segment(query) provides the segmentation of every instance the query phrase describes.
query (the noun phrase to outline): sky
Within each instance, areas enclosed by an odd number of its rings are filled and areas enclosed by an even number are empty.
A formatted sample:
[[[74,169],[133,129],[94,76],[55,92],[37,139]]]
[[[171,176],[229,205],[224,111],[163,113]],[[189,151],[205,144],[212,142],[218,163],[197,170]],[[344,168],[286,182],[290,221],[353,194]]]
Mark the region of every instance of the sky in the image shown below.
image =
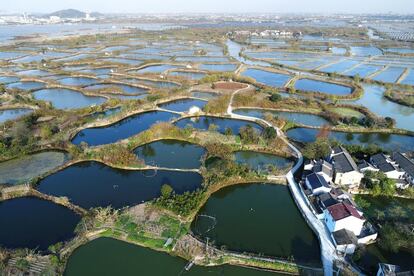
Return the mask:
[[[249,12],[253,13],[302,13],[306,12],[311,13],[386,13],[390,12],[395,13],[414,13],[414,0],[0,0],[0,11],[11,12],[52,12],[58,10],[72,8],[90,12],[93,11],[115,13],[185,13],[245,13]]]

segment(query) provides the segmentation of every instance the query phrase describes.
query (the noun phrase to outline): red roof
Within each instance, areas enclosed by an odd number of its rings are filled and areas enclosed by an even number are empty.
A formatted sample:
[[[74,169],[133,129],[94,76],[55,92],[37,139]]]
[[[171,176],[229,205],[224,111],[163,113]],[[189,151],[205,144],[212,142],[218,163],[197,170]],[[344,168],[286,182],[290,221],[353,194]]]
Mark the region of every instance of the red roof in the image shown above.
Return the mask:
[[[360,219],[364,219],[363,218],[354,206],[346,203],[341,202],[341,203],[336,204],[331,206],[327,208],[329,212],[335,221],[337,221],[345,218],[351,216],[353,216]]]

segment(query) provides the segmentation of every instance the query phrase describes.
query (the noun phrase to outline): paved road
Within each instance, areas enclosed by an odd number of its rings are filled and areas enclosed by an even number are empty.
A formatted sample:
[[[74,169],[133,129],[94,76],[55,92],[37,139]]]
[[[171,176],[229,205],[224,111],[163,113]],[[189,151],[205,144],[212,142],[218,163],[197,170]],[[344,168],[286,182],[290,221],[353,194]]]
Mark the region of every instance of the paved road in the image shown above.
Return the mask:
[[[343,259],[337,255],[331,236],[324,223],[315,216],[307,203],[307,199],[301,191],[299,186],[294,179],[294,173],[303,165],[303,157],[300,151],[289,142],[281,130],[265,120],[259,118],[234,114],[232,107],[234,96],[238,93],[251,88],[250,84],[249,87],[235,91],[231,97],[227,112],[232,118],[253,121],[259,121],[266,125],[274,128],[280,138],[282,138],[292,151],[296,154],[298,161],[294,167],[289,172],[286,176],[291,191],[294,199],[300,211],[309,225],[318,237],[320,243],[321,255],[324,271],[324,275],[329,276],[333,275],[333,263],[335,259]]]

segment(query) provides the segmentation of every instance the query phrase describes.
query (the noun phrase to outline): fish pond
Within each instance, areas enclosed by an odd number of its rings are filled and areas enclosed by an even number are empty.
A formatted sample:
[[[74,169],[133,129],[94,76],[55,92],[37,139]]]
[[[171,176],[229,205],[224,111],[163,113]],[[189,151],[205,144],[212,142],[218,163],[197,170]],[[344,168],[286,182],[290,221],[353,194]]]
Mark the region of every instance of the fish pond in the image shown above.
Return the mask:
[[[241,74],[242,76],[249,77],[254,79],[258,82],[268,86],[275,87],[283,87],[291,77],[289,75],[283,74],[257,69],[248,69]]]
[[[160,170],[126,170],[116,169],[97,162],[88,161],[86,162],[78,163],[57,172],[39,181],[37,188],[42,193],[59,197],[66,196],[73,203],[87,209],[97,207],[102,207],[111,206],[114,208],[121,208],[134,205],[160,197],[160,190],[162,185],[166,184],[170,185],[177,194],[181,194],[187,191],[194,191],[200,188],[203,180],[200,174],[192,172],[166,171]]]
[[[13,185],[27,182],[48,172],[51,171],[64,164],[70,159],[69,155],[63,152],[59,151],[44,151],[46,152],[41,152],[6,161],[0,163],[0,184],[9,184]]]
[[[234,153],[235,161],[240,164],[245,164],[251,169],[259,171],[270,171],[273,169],[284,169],[289,167],[293,163],[289,159],[275,155],[271,154],[251,151],[238,151]]]
[[[409,130],[414,132],[414,108],[401,105],[390,101],[383,96],[385,89],[384,87],[373,85],[363,85],[364,93],[361,98],[355,101],[350,101],[344,102],[348,104],[351,103],[357,105],[361,105],[367,108],[372,112],[382,117],[390,117],[396,119],[396,127]]]
[[[237,65],[235,64],[203,64],[199,66],[199,69],[209,71],[215,71],[222,72],[231,71],[235,71],[237,67]]]
[[[335,95],[342,96],[348,95],[352,92],[352,88],[347,86],[326,82],[315,80],[314,80],[303,78],[304,79],[300,79],[295,82],[295,88],[299,90],[315,92],[323,93],[331,95]]]
[[[288,112],[271,110],[259,109],[242,109],[238,109],[233,112],[243,116],[247,116],[254,117],[264,119],[266,113],[272,114],[274,116],[280,117],[292,122],[299,124],[315,127],[319,127],[331,124],[327,120],[320,116],[312,114],[301,113],[297,112]]]
[[[318,240],[306,223],[296,206],[290,194],[289,190],[286,185],[257,183],[255,184],[246,184],[227,187],[213,194],[199,212],[191,226],[193,233],[204,240],[209,239],[209,243],[219,247],[224,247],[232,251],[247,252],[285,258],[292,258],[301,263],[320,264],[320,253]]]
[[[141,275],[189,275],[206,276],[215,275],[238,276],[280,276],[281,274],[227,265],[212,267],[193,266],[189,271],[184,270],[184,266],[189,262],[178,257],[174,257],[167,254],[117,240],[109,238],[99,238],[88,243],[76,249],[69,258],[64,275],[67,276],[91,276],[114,275],[132,276]]]
[[[225,133],[226,129],[231,130],[233,134],[239,134],[240,128],[244,127],[249,126],[253,127],[256,131],[261,132],[263,129],[259,124],[252,122],[242,120],[225,118],[206,116],[201,116],[199,117],[194,117],[186,118],[176,121],[175,125],[181,128],[190,127],[201,130],[215,130],[223,134]]]
[[[74,237],[74,231],[76,226],[80,220],[80,216],[69,209],[55,203],[34,197],[21,197],[0,202],[0,220],[3,224],[0,228],[0,246],[7,248],[25,248],[41,250],[47,250],[48,247],[58,242],[64,241]]]
[[[83,77],[67,77],[69,78],[65,78],[58,80],[59,83],[63,85],[74,86],[86,86],[94,84],[98,81],[97,80],[93,78]]]
[[[174,140],[161,140],[159,141],[153,142],[139,147],[134,151],[138,158],[144,160],[147,165],[166,168],[189,169],[195,169],[200,168],[202,156],[206,153],[205,149],[197,145],[182,141]]]
[[[166,64],[162,65],[153,65],[145,67],[141,69],[135,71],[135,72],[140,73],[161,73],[168,70],[180,68],[182,66],[171,65]]]
[[[175,100],[170,102],[164,103],[159,105],[160,108],[177,112],[188,112],[190,108],[195,107],[199,107],[197,108],[203,109],[204,107],[207,103],[207,101],[196,99],[181,99],[179,100]]]
[[[333,139],[345,144],[367,146],[371,144],[375,144],[384,149],[390,151],[410,151],[414,150],[414,136],[409,136],[396,134],[378,133],[351,133],[343,132],[331,131],[329,137],[331,139]],[[321,131],[317,129],[301,128],[295,128],[287,131],[287,137],[292,140],[304,143],[309,143],[315,141],[317,136]]]
[[[46,86],[45,83],[32,81],[23,81],[19,82],[16,82],[8,84],[6,86],[7,89],[17,89],[26,91],[40,89],[45,87]]]
[[[148,129],[154,124],[158,122],[167,122],[177,117],[177,115],[169,112],[159,111],[151,111],[149,112],[141,113],[133,115],[113,124],[103,127],[85,129],[81,131],[73,138],[72,143],[78,145],[82,142],[85,142],[91,146],[113,143],[119,140],[124,139],[139,133]]]
[[[67,109],[77,109],[95,105],[99,105],[105,102],[106,98],[94,96],[87,96],[79,92],[72,90],[66,89],[62,89],[56,88],[58,89],[45,89],[39,90],[33,93],[34,99],[39,100],[51,102],[52,106],[58,109],[66,110]]]
[[[219,97],[221,95],[216,93],[210,92],[196,91],[192,91],[191,94],[192,97],[198,98],[206,100],[208,100]]]
[[[118,90],[121,92],[128,94],[140,94],[148,92],[148,90],[142,87],[138,87],[129,85],[114,83],[106,83],[104,84],[96,84],[86,87],[85,89],[93,91],[105,89],[106,90],[113,88],[114,90]]]
[[[12,109],[0,110],[0,124],[10,120],[14,120],[26,115],[27,115],[33,112],[33,110],[28,108],[15,108],[17,109]]]
[[[187,78],[193,80],[199,80],[206,76],[206,74],[204,73],[195,72],[183,71],[173,71],[175,72],[170,72],[169,75],[174,76],[182,77]]]

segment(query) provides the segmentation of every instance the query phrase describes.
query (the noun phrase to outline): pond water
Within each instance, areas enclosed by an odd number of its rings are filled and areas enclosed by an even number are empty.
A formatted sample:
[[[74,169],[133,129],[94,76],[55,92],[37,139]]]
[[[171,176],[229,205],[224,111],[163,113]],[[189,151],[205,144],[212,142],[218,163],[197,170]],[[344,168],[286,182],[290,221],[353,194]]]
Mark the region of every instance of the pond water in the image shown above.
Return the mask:
[[[330,73],[335,73],[333,72],[340,73],[355,66],[360,63],[359,61],[351,60],[344,60],[339,62],[328,66],[321,69],[320,71]]]
[[[354,76],[358,75],[362,78],[368,77],[370,75],[383,68],[383,66],[372,65],[368,64],[362,64],[348,71],[341,73],[347,76]]]
[[[271,65],[267,62],[263,61],[256,61],[250,60],[240,56],[239,53],[242,51],[243,47],[242,45],[233,41],[229,39],[228,39],[226,43],[227,47],[228,47],[229,55],[240,62],[243,63],[250,65],[257,66],[269,67]]]
[[[95,55],[87,54],[77,54],[67,57],[61,58],[53,60],[53,61],[58,62],[64,62],[75,61],[83,59],[95,57]]]
[[[33,112],[33,110],[28,108],[19,108],[15,109],[12,109],[0,110],[0,124],[5,122],[9,120],[14,120],[26,115],[27,115]]]
[[[36,69],[32,69],[30,70],[25,70],[16,72],[16,74],[20,75],[29,76],[39,77],[43,76],[47,76],[51,74],[50,72],[42,70]]]
[[[46,250],[49,246],[59,242],[67,240],[74,237],[74,229],[80,220],[80,216],[67,208],[52,202],[33,197],[23,197],[0,202],[0,220],[2,223],[2,227],[0,227],[0,246],[8,248],[27,248],[41,250]]]
[[[194,117],[182,119],[177,121],[175,125],[181,128],[190,127],[188,126],[201,130],[208,130],[213,126],[215,130],[223,134],[224,134],[226,129],[231,129],[233,134],[238,134],[241,127],[244,127],[248,125],[252,126],[256,131],[261,132],[263,129],[259,124],[252,122],[242,120],[225,118],[205,116],[198,117]]]
[[[351,46],[351,54],[357,56],[367,56],[382,55],[382,51],[379,49],[375,47],[371,46]]]
[[[329,139],[334,139],[342,143],[346,144],[350,144],[367,146],[370,144],[375,144],[386,150],[399,151],[410,151],[414,150],[414,137],[402,135],[394,134],[370,133],[351,133],[330,131]],[[317,129],[299,128],[293,128],[295,129],[288,130],[286,134],[287,134],[288,138],[298,142],[307,143],[315,141],[317,136],[321,131]]]
[[[176,100],[158,105],[161,108],[173,111],[180,112],[188,112],[190,108],[195,106],[201,109],[205,108],[204,107],[207,103],[207,101],[195,99],[179,99],[181,100]]]
[[[245,116],[249,116],[264,119],[266,113],[270,113],[274,116],[280,117],[295,123],[316,127],[319,127],[331,124],[327,120],[320,116],[312,114],[301,113],[297,112],[287,112],[270,110],[248,109],[239,109],[234,111],[234,113]]]
[[[0,51],[0,59],[4,59],[5,60],[10,59],[14,59],[25,55],[28,53],[22,52],[6,52]]]
[[[183,275],[212,276],[216,275],[237,276],[280,276],[281,274],[262,271],[227,265],[212,267],[193,266],[189,271],[184,270],[184,266],[189,262],[178,257],[174,257],[167,254],[146,248],[109,238],[99,238],[88,243],[76,249],[69,258],[64,275],[67,276],[91,276],[114,275],[130,276],[145,275]]]
[[[283,87],[291,77],[288,75],[276,73],[273,72],[256,69],[248,69],[241,74],[243,76],[250,77],[254,79],[258,82],[272,87]]]
[[[221,62],[227,62],[230,60],[226,57],[220,57],[202,56],[190,56],[186,57],[176,57],[175,60],[181,62]]]
[[[63,85],[74,86],[86,86],[94,84],[98,81],[97,80],[92,78],[82,77],[69,77],[67,78],[59,79],[58,82]]]
[[[220,96],[220,94],[211,92],[197,91],[193,91],[192,93],[191,91],[191,96],[196,98],[205,99],[203,100],[208,100],[216,98]]]
[[[332,47],[331,50],[333,54],[340,55],[345,55],[347,50],[345,49],[347,48],[337,47]]]
[[[161,140],[159,141],[153,142],[139,147],[134,151],[138,158],[144,160],[147,165],[166,168],[189,169],[198,169],[201,165],[201,158],[206,153],[205,149],[197,145],[182,141],[174,140]]]
[[[401,82],[401,84],[405,84],[414,85],[414,70],[412,69],[410,69],[408,73]]]
[[[177,76],[186,78],[194,80],[198,80],[203,78],[203,77],[207,75],[205,73],[193,72],[175,71],[176,72],[172,72],[168,74],[172,76]]]
[[[140,87],[133,86],[129,85],[114,83],[106,83],[104,84],[96,84],[86,87],[85,89],[93,91],[104,89],[108,89],[113,88],[120,89],[122,93],[123,92],[127,94],[140,94],[148,92],[148,90],[144,88]]]
[[[271,154],[251,151],[239,151],[234,154],[236,162],[240,164],[245,164],[251,169],[259,171],[266,171],[273,167],[279,169],[283,169],[291,165],[291,161],[286,158]]]
[[[121,100],[122,101],[134,100],[138,100],[146,98],[149,95],[146,93],[142,94],[136,95],[131,95],[113,94],[107,94],[105,95],[112,98],[116,98]]]
[[[332,95],[337,95],[341,96],[348,95],[352,92],[352,88],[347,86],[331,83],[320,81],[308,79],[300,79],[295,82],[295,88],[299,90],[309,91],[316,92],[324,93]]]
[[[124,139],[139,133],[148,129],[154,124],[158,122],[165,122],[177,117],[178,116],[170,112],[156,111],[152,111],[133,115],[111,125],[99,128],[91,128],[82,130],[73,138],[72,143],[78,145],[82,142],[85,142],[91,146],[113,143],[119,140]]]
[[[46,86],[45,83],[32,81],[22,81],[20,82],[16,82],[8,84],[6,86],[7,89],[18,89],[27,91],[30,90],[40,89],[45,87]]]
[[[412,48],[387,48],[383,50],[386,51],[402,54],[414,54],[414,49]]]
[[[47,151],[24,156],[19,158],[6,161],[0,163],[0,184],[18,184],[23,183],[28,181],[52,170],[66,163],[69,159],[69,155],[63,152],[57,151]]]
[[[132,82],[140,83],[150,86],[160,88],[176,88],[181,86],[177,83],[165,81],[160,81],[141,79],[128,79],[127,81],[135,80]]]
[[[104,58],[103,61],[108,62],[124,64],[126,64],[134,66],[138,66],[143,63],[142,62],[142,61],[134,59],[120,58]]]
[[[64,110],[67,109],[77,109],[95,105],[99,105],[105,102],[106,98],[94,96],[87,96],[79,92],[73,90],[65,89],[45,89],[36,91],[32,94],[36,100],[48,101],[52,103],[53,107]]]
[[[154,65],[143,68],[135,71],[135,72],[140,73],[161,73],[167,70],[179,68],[182,66],[171,65],[165,64],[163,65]]]
[[[11,62],[16,63],[24,63],[37,62],[41,62],[43,58],[44,59],[46,58],[42,55],[27,55],[29,56],[20,57],[22,58],[15,59]]]
[[[104,75],[112,73],[114,71],[116,71],[116,69],[111,67],[103,67],[105,68],[101,68],[85,69],[81,70],[81,73],[91,73],[97,75]]]
[[[385,88],[380,86],[370,85],[363,85],[364,91],[363,96],[359,99],[355,101],[347,101],[344,103],[352,103],[356,105],[361,105],[367,108],[372,112],[382,117],[390,117],[396,119],[396,127],[409,130],[414,131],[414,108],[401,105],[390,101],[383,97],[383,93],[385,92]]]
[[[237,65],[233,64],[201,64],[199,67],[199,69],[209,71],[217,71],[222,72],[231,71],[235,71],[237,67]]]
[[[0,83],[3,84],[7,84],[15,82],[17,82],[21,79],[20,78],[12,76],[0,76]]]
[[[187,191],[193,191],[200,188],[203,180],[200,174],[192,172],[185,172],[154,170],[147,170],[139,171],[115,169],[98,162],[89,161],[75,164],[67,168],[49,176],[41,180],[38,185],[38,190],[43,193],[59,197],[64,196],[68,197],[71,202],[86,209],[97,207],[102,207],[111,206],[117,209],[142,203],[156,198],[160,196],[160,190],[162,185],[169,184],[177,194],[181,194]]]
[[[120,112],[121,112],[121,107],[114,107],[116,108],[111,108],[104,111],[98,112],[96,112],[90,115],[91,117],[96,118],[102,118],[111,116]]]
[[[230,250],[241,252],[248,252],[270,256],[289,258],[293,257],[297,261],[304,263],[313,263],[319,265],[320,261],[319,243],[316,237],[303,219],[292,198],[286,185],[256,183],[239,185],[225,188],[213,194],[199,212],[199,216],[194,220],[191,226],[192,232],[203,239],[209,238],[209,243],[219,247],[224,246]]]
[[[395,83],[399,78],[402,74],[404,72],[405,68],[399,67],[389,67],[389,68],[375,76],[373,79],[379,81],[391,83]]]

